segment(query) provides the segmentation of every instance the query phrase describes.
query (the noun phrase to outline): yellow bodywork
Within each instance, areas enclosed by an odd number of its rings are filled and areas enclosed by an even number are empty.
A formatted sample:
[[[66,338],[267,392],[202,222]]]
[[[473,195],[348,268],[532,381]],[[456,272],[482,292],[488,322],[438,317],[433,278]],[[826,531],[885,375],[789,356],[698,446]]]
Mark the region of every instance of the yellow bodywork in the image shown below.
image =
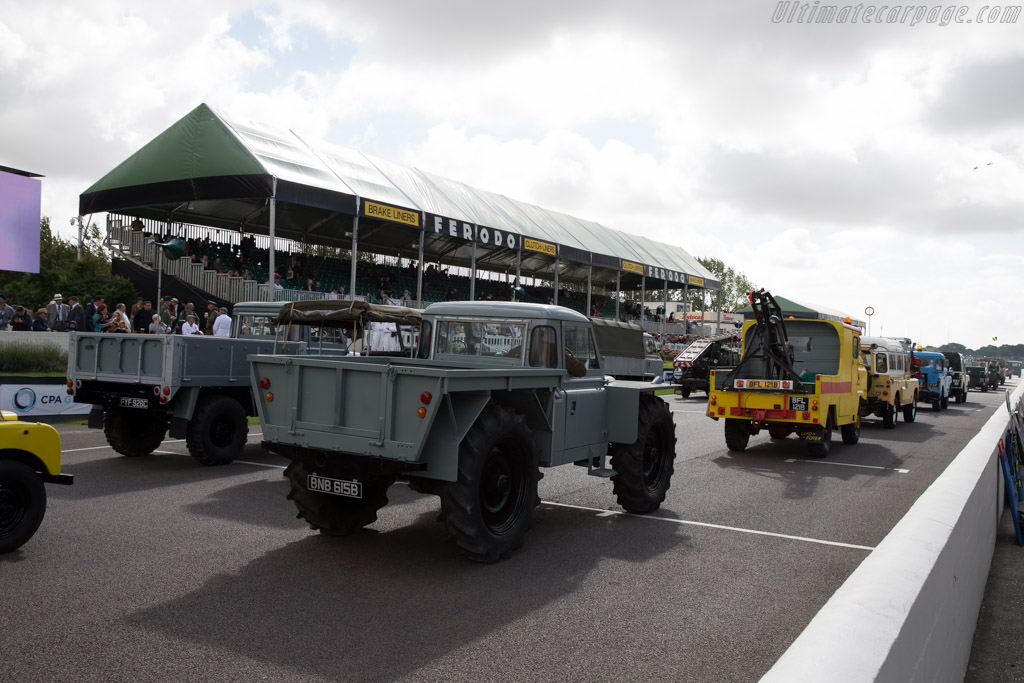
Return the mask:
[[[861,357],[859,341],[860,329],[843,323],[825,320],[791,319],[785,321],[795,353],[794,367],[802,377],[805,391],[789,389],[736,388],[733,381],[729,387],[722,386],[726,370],[711,373],[711,386],[706,413],[707,417],[750,421],[766,425],[773,423],[824,426],[831,410],[834,421],[832,427],[859,423],[859,406],[867,388],[868,376]],[[753,321],[747,321],[743,328],[743,349],[741,357],[745,356]],[[751,373],[739,373],[736,379],[744,379]],[[829,347],[828,352],[822,352],[821,347]],[[813,384],[813,392],[806,391]]]
[[[15,413],[8,411],[0,411],[0,458],[4,451],[13,450],[24,452],[34,457],[39,463],[40,470],[54,477],[61,473],[61,441],[57,430],[46,424],[19,421]]]

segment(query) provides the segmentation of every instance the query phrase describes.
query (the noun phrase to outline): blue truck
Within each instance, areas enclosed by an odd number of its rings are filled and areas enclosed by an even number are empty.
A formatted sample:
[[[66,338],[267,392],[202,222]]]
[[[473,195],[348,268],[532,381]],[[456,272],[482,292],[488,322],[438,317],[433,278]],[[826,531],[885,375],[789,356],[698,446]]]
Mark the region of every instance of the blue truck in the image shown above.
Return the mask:
[[[912,358],[912,365],[914,369],[914,377],[921,382],[917,400],[930,402],[933,411],[947,408],[952,385],[952,380],[947,359],[941,352],[914,351]]]

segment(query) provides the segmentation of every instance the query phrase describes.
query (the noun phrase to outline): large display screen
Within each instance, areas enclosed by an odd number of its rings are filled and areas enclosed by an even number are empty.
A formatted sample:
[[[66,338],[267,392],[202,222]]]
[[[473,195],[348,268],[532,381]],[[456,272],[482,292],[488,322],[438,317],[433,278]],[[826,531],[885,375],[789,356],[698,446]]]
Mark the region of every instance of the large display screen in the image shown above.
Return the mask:
[[[41,193],[41,180],[0,170],[0,270],[34,273],[39,273],[40,243]]]

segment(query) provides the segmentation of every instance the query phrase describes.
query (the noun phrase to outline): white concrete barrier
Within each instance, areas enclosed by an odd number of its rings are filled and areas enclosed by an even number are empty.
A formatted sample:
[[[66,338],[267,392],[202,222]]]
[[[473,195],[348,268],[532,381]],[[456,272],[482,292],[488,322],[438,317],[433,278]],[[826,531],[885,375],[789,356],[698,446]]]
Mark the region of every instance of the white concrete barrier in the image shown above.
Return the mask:
[[[1004,508],[1003,495],[1004,484],[998,461],[998,444],[1009,424],[1009,415],[1003,404],[891,531],[836,592],[786,652],[762,678],[762,682],[825,681],[887,681],[904,682],[962,681],[968,664],[976,624],[990,568],[999,518]],[[1024,383],[1013,394],[1011,401],[1014,406],[1024,392]]]

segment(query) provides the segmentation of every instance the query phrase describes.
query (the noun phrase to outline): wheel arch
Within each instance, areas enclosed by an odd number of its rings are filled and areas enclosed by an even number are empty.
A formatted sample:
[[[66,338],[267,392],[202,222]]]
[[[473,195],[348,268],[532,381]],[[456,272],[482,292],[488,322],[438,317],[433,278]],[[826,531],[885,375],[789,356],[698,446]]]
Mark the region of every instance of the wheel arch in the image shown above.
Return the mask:
[[[0,460],[9,460],[19,462],[28,466],[34,471],[38,473],[47,472],[54,474],[59,473],[59,467],[56,473],[50,471],[42,459],[35,454],[21,449],[13,448],[0,449]]]

